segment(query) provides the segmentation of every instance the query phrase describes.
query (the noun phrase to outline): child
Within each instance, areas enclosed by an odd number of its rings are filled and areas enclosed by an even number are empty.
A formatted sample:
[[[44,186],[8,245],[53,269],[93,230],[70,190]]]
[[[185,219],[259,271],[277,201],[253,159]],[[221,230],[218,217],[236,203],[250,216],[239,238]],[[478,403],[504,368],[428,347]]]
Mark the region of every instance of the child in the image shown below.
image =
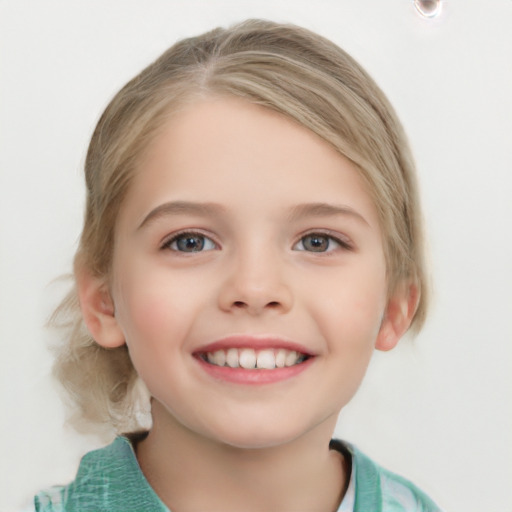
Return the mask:
[[[402,127],[382,92],[354,60],[334,44],[304,29],[263,21],[248,21],[226,30],[220,29],[175,44],[117,94],[102,116],[92,137],[85,165],[87,196],[85,223],[75,263],[76,288],[57,312],[69,320],[69,335],[56,364],[57,375],[75,399],[85,419],[111,423],[120,435],[111,445],[83,457],[74,483],[39,493],[35,499],[37,511],[281,511],[438,511],[433,502],[410,482],[379,467],[349,443],[331,439],[339,412],[358,389],[374,349],[391,350],[410,327],[419,330],[427,309],[421,223],[414,168]],[[143,384],[150,393],[152,426],[143,432],[137,423],[136,394]]]

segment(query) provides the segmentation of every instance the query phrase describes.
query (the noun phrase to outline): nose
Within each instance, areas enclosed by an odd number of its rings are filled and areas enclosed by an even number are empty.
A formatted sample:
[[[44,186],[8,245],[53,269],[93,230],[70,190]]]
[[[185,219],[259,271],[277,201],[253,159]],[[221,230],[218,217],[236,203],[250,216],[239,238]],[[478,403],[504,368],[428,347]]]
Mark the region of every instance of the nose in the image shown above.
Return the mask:
[[[263,250],[261,251],[250,251],[250,254],[239,254],[225,263],[229,266],[219,292],[219,307],[224,311],[235,313],[240,313],[244,312],[252,316],[257,316],[272,311],[284,313],[290,310],[293,304],[293,295],[286,275],[285,266],[281,258],[276,254]]]

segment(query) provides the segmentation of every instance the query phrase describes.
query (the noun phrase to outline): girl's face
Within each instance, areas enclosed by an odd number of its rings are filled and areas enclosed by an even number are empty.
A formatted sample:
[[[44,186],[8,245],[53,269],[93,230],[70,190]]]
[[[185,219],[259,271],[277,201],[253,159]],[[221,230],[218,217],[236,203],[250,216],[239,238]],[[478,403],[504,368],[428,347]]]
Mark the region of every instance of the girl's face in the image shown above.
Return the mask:
[[[389,348],[395,343],[386,312],[386,268],[377,212],[353,165],[313,133],[276,113],[232,97],[200,100],[174,116],[152,145],[130,188],[118,219],[114,251],[112,295],[117,321],[136,369],[154,398],[155,422],[172,422],[192,435],[240,447],[274,446],[326,425],[332,430],[340,409],[349,401],[359,386],[374,348]]]

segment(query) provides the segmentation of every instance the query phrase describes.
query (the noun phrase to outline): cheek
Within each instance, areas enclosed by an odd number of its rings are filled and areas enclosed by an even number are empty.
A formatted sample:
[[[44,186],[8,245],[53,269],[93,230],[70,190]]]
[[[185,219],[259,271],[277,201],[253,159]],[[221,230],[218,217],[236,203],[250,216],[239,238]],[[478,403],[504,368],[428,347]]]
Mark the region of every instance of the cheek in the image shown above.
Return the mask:
[[[326,283],[322,297],[317,297],[314,304],[315,312],[318,319],[317,324],[321,326],[325,339],[334,340],[331,349],[357,353],[365,353],[373,350],[385,310],[386,300],[386,285],[385,272],[377,266],[373,272],[369,269],[340,276],[338,279],[332,279]]]
[[[123,287],[119,302],[119,307],[116,315],[124,333],[131,360],[137,372],[153,395],[159,390],[159,383],[171,371],[177,375],[182,370],[175,368],[175,362],[181,360],[181,355],[187,335],[193,324],[193,317],[178,293],[169,292],[164,293],[161,286],[130,287],[131,285]]]
[[[139,340],[145,343],[151,343],[158,340],[162,336],[162,332],[166,330],[164,324],[170,325],[174,324],[174,312],[170,305],[163,303],[155,297],[140,295],[128,303],[122,316],[122,324],[127,326],[127,341],[129,345],[133,342]]]
[[[127,344],[132,351],[139,344],[155,346],[176,343],[190,327],[199,298],[197,290],[193,286],[183,287],[179,279],[166,278],[165,272],[153,276],[151,272],[138,272],[131,269],[123,274],[129,278],[117,280],[116,293],[116,315],[125,335]],[[188,293],[182,293],[185,288]]]

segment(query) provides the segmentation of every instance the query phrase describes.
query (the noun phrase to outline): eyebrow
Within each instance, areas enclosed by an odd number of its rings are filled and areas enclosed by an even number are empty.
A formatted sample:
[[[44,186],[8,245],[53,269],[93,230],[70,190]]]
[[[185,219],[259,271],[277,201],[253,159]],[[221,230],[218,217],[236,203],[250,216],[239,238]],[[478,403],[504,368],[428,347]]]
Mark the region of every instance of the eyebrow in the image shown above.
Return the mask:
[[[306,217],[323,217],[344,216],[351,217],[359,221],[362,221],[364,224],[369,225],[368,221],[358,212],[349,206],[343,205],[337,205],[326,203],[307,203],[298,205],[292,208],[290,216],[290,220],[294,221],[302,219]]]
[[[201,203],[186,201],[174,201],[164,203],[156,207],[149,212],[137,228],[138,231],[145,226],[163,217],[173,215],[197,215],[203,217],[217,216],[225,211],[224,207],[215,203]],[[327,203],[305,203],[293,207],[289,215],[290,221],[297,221],[307,217],[322,217],[345,216],[351,217],[368,225],[369,224],[364,217],[351,207],[344,205],[335,205]]]
[[[164,203],[156,207],[149,212],[138,227],[137,230],[139,230],[146,225],[151,223],[163,217],[171,215],[196,215],[206,217],[218,215],[225,210],[221,205],[213,203],[201,203],[185,201],[174,201]]]

